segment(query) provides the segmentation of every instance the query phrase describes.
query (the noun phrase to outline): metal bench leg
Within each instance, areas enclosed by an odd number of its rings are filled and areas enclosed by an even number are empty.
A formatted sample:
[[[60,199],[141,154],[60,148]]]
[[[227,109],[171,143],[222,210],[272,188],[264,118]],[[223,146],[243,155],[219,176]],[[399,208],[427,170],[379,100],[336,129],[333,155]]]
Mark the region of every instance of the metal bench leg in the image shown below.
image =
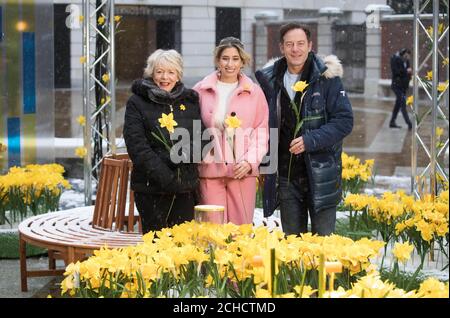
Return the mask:
[[[22,292],[26,292],[28,291],[27,284],[27,273],[26,252],[26,243],[22,238],[20,234],[19,236],[19,243],[20,263],[21,284],[21,290]]]

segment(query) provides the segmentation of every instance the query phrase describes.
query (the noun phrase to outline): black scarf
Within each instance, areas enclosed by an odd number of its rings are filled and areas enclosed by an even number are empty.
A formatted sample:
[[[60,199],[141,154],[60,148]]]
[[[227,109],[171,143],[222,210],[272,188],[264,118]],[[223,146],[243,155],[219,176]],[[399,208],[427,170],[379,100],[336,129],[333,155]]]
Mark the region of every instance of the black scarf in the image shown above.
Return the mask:
[[[157,103],[171,104],[175,100],[182,95],[185,89],[183,82],[178,81],[170,92],[168,92],[158,87],[158,85],[154,82],[152,78],[145,78],[141,83],[147,90],[147,94],[149,99]]]

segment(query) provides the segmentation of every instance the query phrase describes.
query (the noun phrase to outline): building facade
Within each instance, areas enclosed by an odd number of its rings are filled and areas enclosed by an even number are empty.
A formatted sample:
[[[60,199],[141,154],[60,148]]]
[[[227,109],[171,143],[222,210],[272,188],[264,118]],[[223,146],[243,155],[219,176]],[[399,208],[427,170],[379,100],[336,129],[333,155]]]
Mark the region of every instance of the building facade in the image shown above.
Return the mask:
[[[370,4],[385,4],[387,1],[310,1],[232,0],[223,1],[201,0],[116,0],[116,14],[122,16],[122,22],[116,41],[117,52],[116,61],[119,83],[128,81],[132,78],[138,76],[143,67],[146,57],[157,48],[174,48],[182,53],[185,65],[185,75],[188,82],[195,82],[214,69],[212,54],[215,46],[221,38],[232,35],[240,38],[254,58],[254,69],[263,66],[269,58],[279,55],[278,46],[278,39],[275,35],[280,24],[289,21],[297,21],[311,25],[316,32],[313,36],[318,41],[314,45],[317,52],[325,54],[345,52],[335,52],[334,47],[343,43],[348,44],[349,35],[343,36],[336,40],[336,35],[342,35],[344,28],[338,26],[353,26],[360,29],[364,26],[367,18],[366,8]],[[81,26],[70,28],[70,77],[72,86],[76,87],[81,79],[81,68],[78,62],[81,52]],[[54,0],[55,10],[66,13],[68,5],[81,7],[81,1]],[[55,42],[63,44],[66,38]],[[365,42],[354,39],[355,44]],[[359,36],[365,40],[365,36]]]
[[[353,1],[269,0],[115,0],[115,12],[122,17],[116,33],[116,84],[117,136],[121,136],[124,108],[132,80],[141,76],[147,58],[156,48],[177,49],[184,57],[184,82],[190,87],[207,74],[214,70],[213,51],[220,39],[227,36],[240,37],[254,61],[252,67],[244,71],[251,76],[254,70],[261,67],[270,59],[279,55],[278,42],[278,29],[284,22],[295,21],[309,25],[313,34],[313,49],[320,54],[336,54],[344,63],[344,83],[350,92],[366,93],[369,80],[378,82],[381,77],[381,53],[380,42],[370,40],[370,32],[375,31],[381,39],[377,16],[371,8],[385,5],[386,1],[376,0]],[[82,0],[0,0],[0,111],[0,142],[8,146],[8,153],[0,161],[1,168],[35,162],[44,162],[63,157],[73,157],[73,146],[59,147],[52,139],[82,137],[82,129],[75,120],[82,112],[82,37],[81,22]]]

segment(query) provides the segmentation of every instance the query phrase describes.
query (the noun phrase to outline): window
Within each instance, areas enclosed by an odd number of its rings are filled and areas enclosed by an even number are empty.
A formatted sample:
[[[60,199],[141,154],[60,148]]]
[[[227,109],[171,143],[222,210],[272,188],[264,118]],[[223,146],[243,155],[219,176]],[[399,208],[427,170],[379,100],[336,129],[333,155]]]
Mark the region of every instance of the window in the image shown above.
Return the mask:
[[[226,37],[231,36],[241,39],[241,8],[230,8],[216,7],[216,46],[220,41],[220,40]]]
[[[71,87],[70,72],[70,29],[66,27],[65,28],[67,15],[66,8],[67,4],[55,4],[54,7],[54,73],[54,88],[67,88]]]
[[[141,76],[145,67],[148,56],[157,49],[174,49],[181,53],[181,7],[173,6],[156,6],[134,5],[116,5],[114,14],[122,16],[121,22],[118,33],[116,35],[116,75],[120,85],[130,86],[132,80]]]

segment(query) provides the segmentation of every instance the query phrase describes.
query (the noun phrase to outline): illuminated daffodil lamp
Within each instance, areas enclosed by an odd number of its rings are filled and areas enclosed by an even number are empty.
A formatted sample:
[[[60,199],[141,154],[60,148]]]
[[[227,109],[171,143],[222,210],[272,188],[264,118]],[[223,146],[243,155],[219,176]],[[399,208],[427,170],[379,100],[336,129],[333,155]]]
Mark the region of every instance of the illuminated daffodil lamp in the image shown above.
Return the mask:
[[[323,298],[325,293],[326,285],[327,275],[329,275],[329,279],[328,284],[330,293],[334,290],[334,281],[336,273],[341,273],[343,268],[342,263],[338,261],[325,261],[325,257],[324,254],[320,254],[319,258],[318,275],[318,297]]]
[[[337,273],[341,273],[343,268],[342,263],[338,261],[330,262],[332,261],[326,261],[325,264],[325,271],[329,276],[329,290],[330,292],[334,290],[334,282],[335,274]]]
[[[200,222],[207,222],[219,224],[223,224],[224,222],[224,210],[225,210],[224,206],[216,205],[196,205],[194,208],[194,217],[195,221]]]

